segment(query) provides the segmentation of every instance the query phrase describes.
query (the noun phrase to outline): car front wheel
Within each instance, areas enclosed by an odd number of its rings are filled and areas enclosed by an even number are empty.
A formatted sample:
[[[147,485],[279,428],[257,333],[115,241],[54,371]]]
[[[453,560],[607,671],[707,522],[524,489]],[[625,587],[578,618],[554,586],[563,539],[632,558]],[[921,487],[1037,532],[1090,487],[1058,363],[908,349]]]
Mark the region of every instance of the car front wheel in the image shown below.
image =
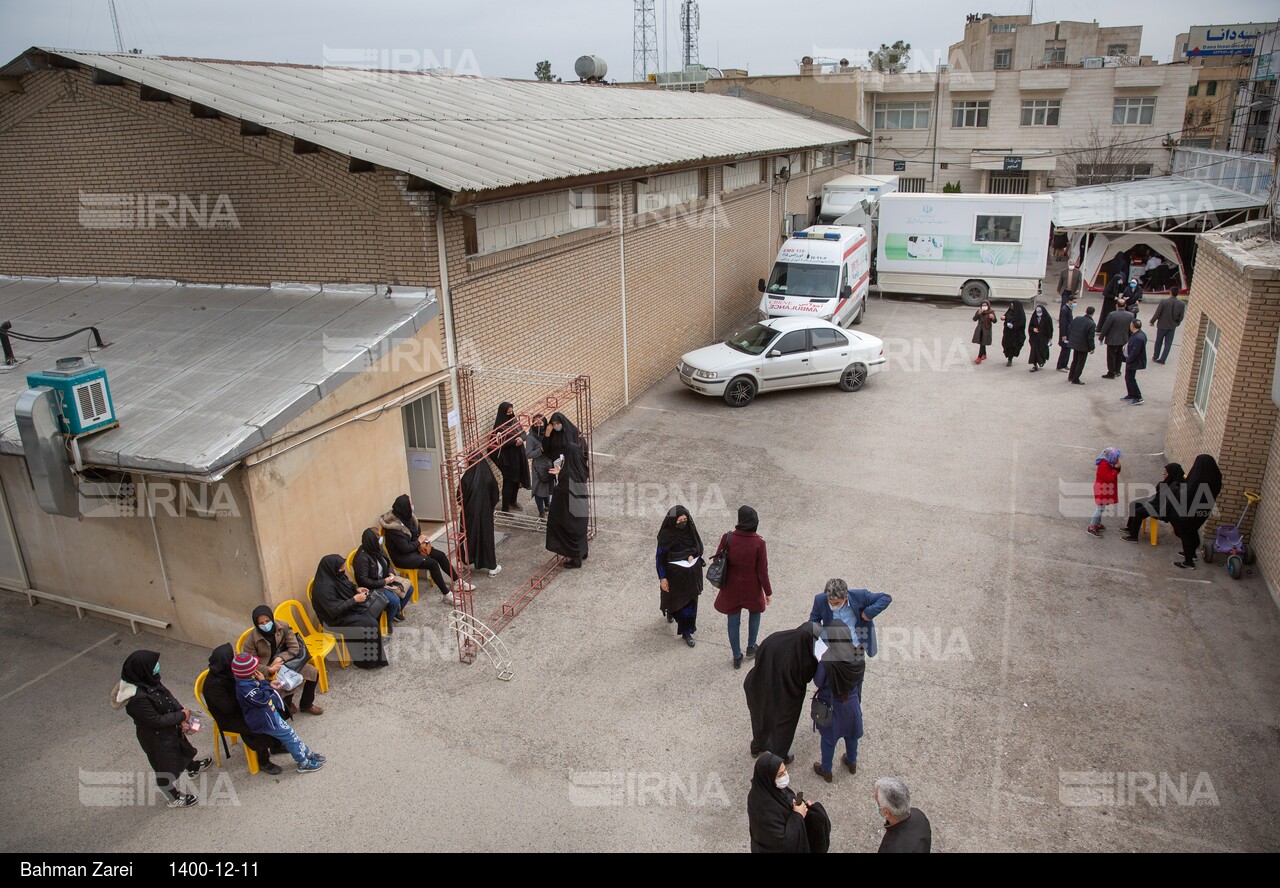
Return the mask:
[[[866,365],[859,363],[855,363],[846,368],[840,377],[839,386],[843,391],[854,392],[860,390],[866,382],[868,373]]]
[[[738,408],[747,406],[753,399],[756,393],[756,386],[753,380],[745,375],[732,379],[724,391],[724,399],[729,406]]]

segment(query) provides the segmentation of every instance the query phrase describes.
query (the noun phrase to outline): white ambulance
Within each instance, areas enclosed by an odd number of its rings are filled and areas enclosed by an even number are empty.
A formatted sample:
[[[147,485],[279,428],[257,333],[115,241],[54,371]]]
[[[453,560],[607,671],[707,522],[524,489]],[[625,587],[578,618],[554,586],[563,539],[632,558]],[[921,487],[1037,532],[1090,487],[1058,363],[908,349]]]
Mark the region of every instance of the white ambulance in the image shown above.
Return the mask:
[[[760,279],[758,288],[762,294],[759,310],[761,317],[803,316],[820,318],[842,326],[861,323],[864,317],[869,286],[871,257],[867,233],[860,227],[818,225],[793,234],[782,246],[768,280]]]

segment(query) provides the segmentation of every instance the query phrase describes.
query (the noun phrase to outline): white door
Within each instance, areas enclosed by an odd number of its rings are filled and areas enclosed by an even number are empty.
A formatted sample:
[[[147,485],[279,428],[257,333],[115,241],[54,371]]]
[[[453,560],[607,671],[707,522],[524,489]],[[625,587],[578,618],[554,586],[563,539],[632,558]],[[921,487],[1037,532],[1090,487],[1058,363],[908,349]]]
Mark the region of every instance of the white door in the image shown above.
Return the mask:
[[[440,473],[443,455],[440,427],[440,413],[439,390],[433,390],[423,397],[409,403],[402,408],[408,466],[409,490],[416,516],[421,520],[444,521],[444,515]]]
[[[0,587],[23,591],[28,588],[28,581],[25,571],[25,567],[17,541],[3,489],[0,487]]]
[[[769,391],[806,385],[809,383],[810,373],[808,334],[806,330],[799,330],[786,333],[767,349],[762,368],[762,390]],[[773,356],[774,351],[780,352],[779,356]]]
[[[810,354],[811,375],[810,382],[815,385],[833,383],[838,381],[843,371],[851,362],[851,350],[847,337],[840,331],[827,328],[813,328],[810,333],[813,348]]]

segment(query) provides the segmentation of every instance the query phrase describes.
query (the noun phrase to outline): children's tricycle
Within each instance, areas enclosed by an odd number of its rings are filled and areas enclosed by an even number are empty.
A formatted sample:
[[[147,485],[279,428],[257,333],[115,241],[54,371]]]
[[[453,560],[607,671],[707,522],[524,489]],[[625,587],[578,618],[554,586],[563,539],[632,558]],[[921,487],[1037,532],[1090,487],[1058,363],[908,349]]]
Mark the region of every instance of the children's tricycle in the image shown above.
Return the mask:
[[[1245,491],[1246,504],[1235,526],[1223,525],[1218,528],[1217,535],[1212,547],[1203,546],[1203,558],[1206,563],[1212,563],[1216,555],[1225,555],[1227,571],[1230,577],[1237,580],[1244,574],[1244,566],[1254,564],[1255,553],[1246,543],[1240,529],[1250,507],[1260,502],[1260,495],[1250,491]]]

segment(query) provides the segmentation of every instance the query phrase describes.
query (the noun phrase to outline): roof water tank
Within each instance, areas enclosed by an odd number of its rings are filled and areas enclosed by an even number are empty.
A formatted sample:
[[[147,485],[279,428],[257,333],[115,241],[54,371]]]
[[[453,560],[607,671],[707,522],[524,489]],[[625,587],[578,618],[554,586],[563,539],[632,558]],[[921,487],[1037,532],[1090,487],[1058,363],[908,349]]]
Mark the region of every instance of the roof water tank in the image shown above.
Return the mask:
[[[604,79],[608,71],[606,62],[598,56],[592,55],[585,55],[578,58],[575,64],[575,72],[582,81],[596,81]]]

